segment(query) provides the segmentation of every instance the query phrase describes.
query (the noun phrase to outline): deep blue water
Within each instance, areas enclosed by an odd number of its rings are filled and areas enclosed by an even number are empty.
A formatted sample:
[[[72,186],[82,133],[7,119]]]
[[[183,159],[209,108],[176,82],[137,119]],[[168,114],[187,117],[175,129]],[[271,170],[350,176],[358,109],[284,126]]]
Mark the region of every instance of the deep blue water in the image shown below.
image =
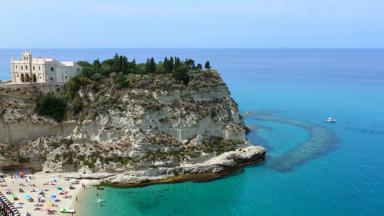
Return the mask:
[[[242,112],[253,111],[264,113],[266,120],[255,119],[253,115],[248,115],[245,122],[256,127],[248,138],[255,144],[261,144],[267,147],[269,156],[266,163],[246,168],[243,172],[219,180],[203,183],[188,183],[158,185],[141,188],[120,189],[109,188],[101,192],[102,199],[108,200],[105,207],[99,207],[96,202],[94,189],[81,200],[82,214],[99,216],[116,215],[293,215],[383,215],[384,209],[384,50],[206,50],[202,49],[182,50],[153,50],[149,49],[133,50],[101,50],[33,50],[34,54],[53,57],[65,60],[93,59],[110,57],[117,52],[142,61],[149,56],[153,56],[159,60],[166,56],[174,55],[193,58],[201,62],[209,58],[212,65],[220,71]],[[289,169],[277,169],[283,167],[285,162],[271,167],[269,162],[275,157],[287,155],[290,150],[296,151],[298,158],[308,157]],[[311,143],[314,147],[328,136],[334,135],[332,139],[313,153],[307,148],[295,148],[310,138],[310,131],[314,132],[319,128],[325,130],[325,135],[318,137]],[[9,78],[9,57],[19,55],[19,50],[0,50],[0,80]],[[331,115],[337,119],[337,123],[332,125],[325,124],[324,119]],[[292,124],[293,119],[307,125],[303,127]],[[284,160],[289,164],[293,158],[288,157]],[[276,118],[285,120],[275,122]]]

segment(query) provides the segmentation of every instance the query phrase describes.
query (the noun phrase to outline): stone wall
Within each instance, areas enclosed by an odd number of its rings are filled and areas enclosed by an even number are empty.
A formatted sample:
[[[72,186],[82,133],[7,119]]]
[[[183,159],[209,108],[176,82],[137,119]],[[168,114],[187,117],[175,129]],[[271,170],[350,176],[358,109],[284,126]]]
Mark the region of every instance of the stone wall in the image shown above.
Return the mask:
[[[0,120],[0,143],[13,145],[14,144],[19,144],[26,141],[35,139],[44,136],[66,136],[70,135],[74,128],[75,128],[76,124],[75,122],[53,123],[35,123],[23,121],[12,123],[6,123]]]
[[[43,93],[45,94],[51,92],[63,91],[63,90],[62,86],[66,84],[62,83],[54,83],[50,84],[46,83],[32,83],[18,84],[7,82],[5,83],[0,83],[0,88],[12,90],[16,90],[20,89],[22,90],[24,89],[37,88]]]

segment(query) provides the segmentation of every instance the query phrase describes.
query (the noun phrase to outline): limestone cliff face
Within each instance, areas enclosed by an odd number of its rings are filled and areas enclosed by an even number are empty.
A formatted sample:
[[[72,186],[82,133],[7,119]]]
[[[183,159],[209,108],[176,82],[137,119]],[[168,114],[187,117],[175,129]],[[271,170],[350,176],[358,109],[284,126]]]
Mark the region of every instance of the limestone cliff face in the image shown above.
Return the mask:
[[[199,168],[193,167],[198,164],[208,172],[219,171],[231,166],[228,160],[233,161],[233,166],[241,162],[235,158],[247,158],[253,162],[264,158],[264,151],[261,147],[253,148],[246,139],[243,120],[239,113],[237,105],[230,96],[228,88],[216,72],[204,72],[193,77],[187,86],[174,80],[169,75],[131,75],[130,88],[117,88],[107,80],[103,83],[94,83],[80,89],[77,93],[84,107],[76,116],[68,117],[64,123],[57,123],[46,117],[38,116],[32,112],[33,101],[42,94],[39,89],[25,91],[23,95],[21,89],[2,89],[0,96],[7,99],[0,103],[0,111],[3,110],[0,120],[0,143],[13,147],[14,157],[25,162],[39,164],[45,171],[71,171],[120,173],[119,179],[127,179],[120,175],[126,172],[140,172],[151,170],[160,175],[190,172],[199,173]],[[216,159],[225,153],[232,156],[226,160]],[[16,95],[20,95],[17,102],[12,102]],[[58,88],[55,94],[61,94],[62,90]],[[7,157],[3,155],[3,161],[7,161]]]
[[[61,123],[57,123],[53,120],[36,114],[33,111],[34,104],[38,97],[49,92],[54,92],[58,94],[63,94],[63,86],[57,85],[44,85],[36,84],[31,86],[27,85],[0,85],[0,143],[11,145],[15,145],[27,142],[34,139],[44,136],[67,136],[71,134],[76,125],[74,121],[68,121]]]

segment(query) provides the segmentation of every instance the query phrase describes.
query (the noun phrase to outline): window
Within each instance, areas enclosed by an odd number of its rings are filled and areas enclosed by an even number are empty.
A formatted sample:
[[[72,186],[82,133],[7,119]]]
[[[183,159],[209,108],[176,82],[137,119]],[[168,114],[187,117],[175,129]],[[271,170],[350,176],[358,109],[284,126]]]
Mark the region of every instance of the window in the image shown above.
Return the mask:
[[[21,66],[21,70],[23,70],[23,66]]]
[[[18,68],[16,64],[15,68],[17,69]]]
[[[33,66],[33,71],[35,71],[35,66]]]
[[[27,65],[25,66],[26,70],[28,70],[28,66]]]
[[[65,79],[67,79],[67,76],[65,76]]]
[[[54,67],[51,67],[51,71],[54,71]]]
[[[41,71],[41,67],[39,65],[39,71]]]
[[[53,77],[50,77],[50,80],[53,81]]]

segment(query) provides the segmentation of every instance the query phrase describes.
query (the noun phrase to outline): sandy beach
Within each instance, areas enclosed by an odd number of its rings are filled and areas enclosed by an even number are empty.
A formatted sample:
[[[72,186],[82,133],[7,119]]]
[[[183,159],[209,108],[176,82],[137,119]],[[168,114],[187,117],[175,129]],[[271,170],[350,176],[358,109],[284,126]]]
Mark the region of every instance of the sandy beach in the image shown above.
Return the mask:
[[[92,185],[98,184],[98,180],[80,180],[68,178],[66,174],[48,174],[40,172],[39,173],[29,174],[23,176],[23,174],[15,175],[17,173],[9,174],[5,177],[4,177],[0,185],[0,190],[6,197],[20,212],[22,216],[29,214],[33,216],[60,215],[71,215],[71,213],[61,213],[60,209],[64,208],[71,209],[75,209],[76,200],[79,200],[79,193]],[[77,215],[75,212],[73,215]]]

